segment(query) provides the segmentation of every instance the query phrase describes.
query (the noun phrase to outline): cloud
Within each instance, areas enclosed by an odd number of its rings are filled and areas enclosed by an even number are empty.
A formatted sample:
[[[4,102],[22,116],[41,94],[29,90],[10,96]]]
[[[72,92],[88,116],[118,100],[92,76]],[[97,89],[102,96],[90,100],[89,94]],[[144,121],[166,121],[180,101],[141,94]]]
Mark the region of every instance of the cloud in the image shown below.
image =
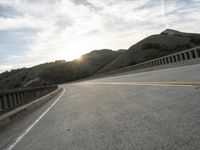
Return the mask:
[[[21,14],[14,8],[8,5],[3,4],[1,5],[0,6],[0,16],[5,18],[8,17],[13,17],[23,15]]]
[[[0,52],[3,52],[4,51],[0,46]]]
[[[185,1],[181,0],[139,0],[141,1],[133,0],[41,0],[0,0],[0,30],[8,34],[10,36],[0,35],[0,45],[6,45],[4,49],[7,55],[1,55],[0,65],[5,65],[17,67],[31,66],[48,61],[52,61],[58,59],[65,59],[70,60],[80,55],[95,49],[109,48],[114,49],[127,48],[143,38],[148,34],[155,34],[160,32],[167,27],[189,32],[199,32],[199,28],[200,8],[199,0],[189,0]],[[11,44],[9,42],[11,41],[18,41]],[[10,39],[2,40],[5,38],[14,38]],[[12,45],[12,49],[8,46]],[[13,50],[16,46],[17,50]]]
[[[4,71],[13,69],[15,67],[11,65],[1,65],[0,63],[0,72],[4,72]]]

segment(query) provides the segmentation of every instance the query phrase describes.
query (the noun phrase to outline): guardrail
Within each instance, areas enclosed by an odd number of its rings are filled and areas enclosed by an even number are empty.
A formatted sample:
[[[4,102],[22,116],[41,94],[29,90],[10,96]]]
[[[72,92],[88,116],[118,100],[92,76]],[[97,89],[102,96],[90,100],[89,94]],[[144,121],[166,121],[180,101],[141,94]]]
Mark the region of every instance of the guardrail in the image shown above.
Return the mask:
[[[0,92],[0,114],[7,111],[12,110],[22,105],[30,102],[36,99],[52,92],[57,89],[58,89],[58,86],[56,85],[54,86],[49,86],[39,87],[33,88],[19,89],[4,91]]]
[[[154,70],[167,68],[174,67],[189,65],[200,63],[200,46],[193,48],[176,53],[172,54],[166,56],[151,60],[141,63],[135,65],[120,69],[108,72],[107,73],[97,74],[94,76],[87,79],[91,79],[100,77],[105,76],[122,73],[129,71],[138,72]]]

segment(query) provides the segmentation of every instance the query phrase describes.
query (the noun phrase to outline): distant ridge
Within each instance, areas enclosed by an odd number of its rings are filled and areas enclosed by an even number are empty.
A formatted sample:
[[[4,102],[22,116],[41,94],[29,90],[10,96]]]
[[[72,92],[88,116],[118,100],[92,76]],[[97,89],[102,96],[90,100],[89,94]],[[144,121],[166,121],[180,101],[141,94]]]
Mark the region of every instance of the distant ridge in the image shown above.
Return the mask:
[[[161,32],[161,34],[172,35],[170,36],[175,35],[176,35],[177,33],[177,35],[182,33],[181,32],[171,29],[166,29],[165,31]]]

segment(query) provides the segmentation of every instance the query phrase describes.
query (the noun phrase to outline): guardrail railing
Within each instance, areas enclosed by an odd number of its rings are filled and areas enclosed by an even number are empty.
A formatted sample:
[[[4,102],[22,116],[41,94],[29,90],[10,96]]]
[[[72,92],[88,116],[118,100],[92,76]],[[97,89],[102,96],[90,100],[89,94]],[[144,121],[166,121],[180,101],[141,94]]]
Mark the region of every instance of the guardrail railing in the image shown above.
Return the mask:
[[[5,91],[1,91],[0,94],[0,114],[7,111],[12,110],[22,105],[30,102],[37,99],[38,98],[50,93],[59,88],[58,87],[57,85],[53,86],[47,86],[31,88],[21,89],[17,89]]]
[[[131,66],[116,70],[105,73],[99,74],[94,75],[96,76],[91,77],[91,79],[94,78],[99,77],[121,73],[128,71],[133,71],[138,72],[143,71],[154,70],[164,68],[175,67],[187,65],[200,63],[200,46],[197,47],[189,49],[176,53],[165,56],[151,60],[141,63]]]

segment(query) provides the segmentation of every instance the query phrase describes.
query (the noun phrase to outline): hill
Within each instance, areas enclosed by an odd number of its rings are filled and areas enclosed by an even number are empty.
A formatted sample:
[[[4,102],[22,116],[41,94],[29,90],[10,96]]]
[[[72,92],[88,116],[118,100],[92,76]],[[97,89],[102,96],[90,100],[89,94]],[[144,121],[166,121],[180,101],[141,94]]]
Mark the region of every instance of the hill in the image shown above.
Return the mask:
[[[85,78],[91,76],[95,74],[99,74],[139,63],[173,53],[177,52],[194,47],[199,46],[200,44],[200,34],[186,33],[181,32],[169,29],[168,29],[159,34],[150,36],[144,39],[132,46],[127,50],[122,50],[114,51],[106,49],[100,50],[96,50],[82,56],[81,60],[76,60],[68,62],[62,60],[43,64],[39,65],[29,68],[25,68],[14,70],[8,71],[0,74],[0,90],[10,89],[17,88],[30,87],[43,85],[58,84]]]
[[[0,75],[0,90],[4,90],[16,88],[29,87],[44,85],[55,84],[72,81],[83,78],[88,77],[95,74],[96,73],[105,66],[125,52],[124,50],[114,51],[106,49],[102,50],[96,50],[82,56],[81,60],[76,60],[68,62],[64,61],[64,60],[47,63],[35,66],[31,68],[25,68],[14,70],[8,71],[1,74]]]
[[[150,36],[137,43],[129,48],[127,52],[126,52],[122,55],[100,70],[99,69],[98,74],[118,69],[132,65],[139,63],[156,58],[173,53],[177,52],[194,47],[200,45],[200,34],[186,33],[181,32],[174,30],[168,29],[163,32],[159,34]]]

